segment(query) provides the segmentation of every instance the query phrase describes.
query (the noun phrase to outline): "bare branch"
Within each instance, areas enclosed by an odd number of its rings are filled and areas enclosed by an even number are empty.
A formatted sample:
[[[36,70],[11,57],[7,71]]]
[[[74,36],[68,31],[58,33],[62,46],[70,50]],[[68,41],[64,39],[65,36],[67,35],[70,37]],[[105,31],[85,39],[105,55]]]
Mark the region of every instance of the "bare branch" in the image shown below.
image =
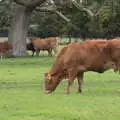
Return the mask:
[[[17,0],[15,0],[13,1],[20,5],[27,6],[27,3]]]
[[[53,0],[47,0],[47,1],[48,4],[44,6],[44,4],[42,7],[42,4],[46,2],[45,0],[35,0],[30,2],[26,2],[22,0],[14,0],[16,3],[24,6],[35,6],[39,5],[41,7],[38,7],[34,10],[38,11],[45,12],[53,12],[57,14],[59,16],[64,20],[67,22],[71,21],[60,12],[57,10],[56,9],[56,5],[55,5]]]
[[[56,7],[39,7],[35,9],[36,11],[43,12],[51,12],[55,13],[60,17],[67,22],[70,22],[70,19],[69,19],[60,12],[57,10],[56,11]]]
[[[67,22],[70,22],[70,19],[69,19],[60,12],[57,10],[54,12],[64,20]]]
[[[25,0],[14,0],[17,4],[25,6],[36,6],[41,4],[45,2],[45,0],[33,0],[28,2]]]
[[[88,13],[88,14],[92,19],[94,16],[94,14],[90,9],[86,8],[81,4],[81,5],[76,2],[76,0],[71,0],[71,1],[75,7],[76,7],[80,10],[82,10]]]
[[[54,4],[54,1],[52,0],[48,0],[46,1],[50,4]]]
[[[48,5],[50,6],[37,7],[36,8],[35,10],[38,11],[51,12],[55,11],[56,10],[56,6],[52,5]]]
[[[47,6],[43,6],[42,8],[42,6],[38,8],[36,8],[36,11],[47,12],[54,12],[55,13],[60,17],[67,22],[69,22],[71,20],[69,19],[60,12],[58,11],[55,4],[53,0],[47,0],[47,4],[48,2]]]

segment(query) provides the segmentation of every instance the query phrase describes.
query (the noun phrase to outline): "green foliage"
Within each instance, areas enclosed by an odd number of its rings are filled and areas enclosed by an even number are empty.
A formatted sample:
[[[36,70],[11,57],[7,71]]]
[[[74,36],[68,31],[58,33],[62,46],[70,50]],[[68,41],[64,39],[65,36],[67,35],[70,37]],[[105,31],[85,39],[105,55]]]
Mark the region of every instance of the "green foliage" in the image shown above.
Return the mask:
[[[120,0],[114,0],[116,1],[111,0],[107,1],[109,0],[106,0],[103,5],[102,9],[100,10],[99,17],[99,23],[100,31],[102,31],[103,35],[107,36],[108,37],[115,37],[113,36],[118,35],[119,37],[120,29],[119,31],[119,27],[120,21],[119,23],[120,19],[120,12],[119,14],[120,8],[119,9],[120,4]]]
[[[60,10],[64,13],[64,11],[66,11],[65,15],[72,21],[70,23],[66,23],[59,17],[55,14],[49,13],[39,13],[39,14],[35,12],[31,18],[31,23],[33,24],[35,23],[39,25],[38,29],[35,30],[35,33],[37,36],[42,36],[40,37],[49,36],[64,35],[68,35],[70,34],[71,36],[78,37],[84,35],[85,37],[84,32],[85,34],[87,29],[86,25],[90,20],[89,16],[84,12],[76,10],[78,9],[74,7],[70,8],[65,8],[64,10]],[[31,34],[35,34],[33,32],[31,30]],[[43,19],[40,19],[41,18]],[[87,34],[86,35],[87,37]]]
[[[9,26],[13,15],[15,12],[13,12],[15,8],[15,3],[14,5],[13,0],[2,0],[0,3],[0,27],[4,27]]]
[[[78,0],[77,1],[77,2],[81,8],[79,9],[73,5],[71,1],[70,0],[64,1],[65,0],[59,1],[55,0],[56,6],[57,4],[57,9],[60,11],[67,17],[71,20],[69,24],[63,21],[60,17],[55,14],[51,12],[38,12],[34,11],[31,16],[30,25],[38,25],[37,29],[31,28],[29,30],[30,35],[34,35],[44,37],[60,35],[64,35],[69,36],[85,38],[102,37],[109,38],[117,36],[119,36],[120,32],[120,0],[83,0],[82,3]],[[14,0],[3,0],[0,4],[0,28],[9,27],[11,23],[12,16],[16,13],[14,12],[16,9],[16,4],[12,1]],[[91,18],[89,14],[84,10],[82,9],[86,8],[93,13],[93,21]]]
[[[39,15],[41,16],[39,17],[37,17],[38,15],[38,13],[35,13],[35,15],[30,18],[32,18],[31,21],[33,24],[36,23],[38,24],[38,28],[36,30],[32,29],[30,30],[32,31],[30,31],[32,35],[34,35],[42,37],[57,36],[59,35],[60,29],[62,25],[61,20],[59,20],[58,16],[56,14],[46,13],[42,13],[44,14],[39,13]],[[33,19],[32,17],[34,17],[39,19]],[[40,18],[41,17],[42,18],[44,19],[40,19]]]

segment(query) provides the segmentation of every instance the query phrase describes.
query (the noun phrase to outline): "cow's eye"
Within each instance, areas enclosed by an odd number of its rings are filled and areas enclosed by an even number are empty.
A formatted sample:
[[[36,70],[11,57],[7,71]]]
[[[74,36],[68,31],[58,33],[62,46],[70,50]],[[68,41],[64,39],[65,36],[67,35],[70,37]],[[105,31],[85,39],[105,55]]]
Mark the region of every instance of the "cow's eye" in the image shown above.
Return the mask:
[[[106,62],[107,61],[104,61],[104,65]]]

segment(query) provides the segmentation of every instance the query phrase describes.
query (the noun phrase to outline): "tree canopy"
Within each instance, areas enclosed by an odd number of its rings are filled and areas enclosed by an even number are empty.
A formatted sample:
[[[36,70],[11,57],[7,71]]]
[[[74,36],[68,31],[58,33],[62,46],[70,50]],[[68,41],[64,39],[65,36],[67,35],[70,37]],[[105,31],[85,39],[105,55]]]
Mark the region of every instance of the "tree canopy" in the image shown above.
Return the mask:
[[[56,6],[55,10],[56,9],[59,11],[69,19],[70,19],[70,23],[67,23],[60,18],[55,12],[51,11],[49,11],[50,8],[47,10],[42,9],[38,10],[40,7],[47,5],[46,6],[51,4],[49,0],[45,3],[41,0],[42,5],[38,5],[37,9],[34,10],[30,18],[29,31],[29,35],[35,35],[43,37],[56,35],[60,34],[61,35],[66,35],[70,34],[75,37],[79,37],[78,36],[86,38],[91,37],[106,37],[110,38],[112,37],[119,36],[120,30],[120,6],[120,0],[69,0],[65,0],[67,1],[61,0],[54,0]],[[27,1],[21,0],[4,0],[0,1],[0,30],[2,31],[6,29],[9,29],[11,22],[12,17],[14,16],[16,7],[16,3],[20,4],[21,5],[30,5],[28,6],[35,4],[35,2],[30,2],[33,0],[25,0]],[[39,3],[41,1],[39,0],[35,0]]]

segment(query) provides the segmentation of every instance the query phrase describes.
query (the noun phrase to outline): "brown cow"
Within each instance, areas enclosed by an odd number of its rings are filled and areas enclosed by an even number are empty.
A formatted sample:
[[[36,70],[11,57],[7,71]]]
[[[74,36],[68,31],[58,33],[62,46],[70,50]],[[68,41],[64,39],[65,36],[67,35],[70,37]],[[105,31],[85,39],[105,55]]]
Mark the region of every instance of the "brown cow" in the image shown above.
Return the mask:
[[[59,37],[51,37],[43,39],[42,39],[38,37],[32,37],[31,40],[32,38],[32,43],[34,47],[34,48],[36,51],[37,57],[39,54],[41,49],[42,50],[47,50],[49,55],[52,56],[52,49],[56,55],[57,53],[57,49],[58,45]]]
[[[111,57],[112,59],[115,63],[117,67],[117,71],[119,71],[120,73],[120,38],[115,38],[111,40],[108,40],[108,47],[107,48],[110,55],[111,53]]]
[[[1,61],[3,56],[4,56],[4,57],[8,55],[10,49],[11,50],[13,48],[12,44],[6,40],[4,41],[0,41],[0,51]]]
[[[71,92],[70,91],[70,89],[74,79],[77,77],[78,81],[78,92],[82,92],[81,86],[83,81],[83,76],[84,72],[89,71],[93,71],[97,72],[102,73],[106,70],[111,69],[111,68],[116,69],[116,67],[114,63],[111,59],[111,57],[105,49],[108,44],[107,41],[101,41],[97,42],[93,40],[89,41],[87,41],[79,43],[74,43],[70,44],[62,49],[62,50],[59,54],[56,59],[56,61],[49,73],[45,73],[45,89],[46,93],[50,93],[55,90],[57,86],[63,78],[68,78],[68,82],[67,93]]]
[[[106,49],[108,53],[111,57],[111,60],[114,61],[115,64],[117,69],[113,71],[115,71],[115,72],[119,71],[120,74],[120,37],[116,37],[116,38],[109,40],[95,40],[95,43],[101,43],[105,41],[108,42],[107,48]]]

